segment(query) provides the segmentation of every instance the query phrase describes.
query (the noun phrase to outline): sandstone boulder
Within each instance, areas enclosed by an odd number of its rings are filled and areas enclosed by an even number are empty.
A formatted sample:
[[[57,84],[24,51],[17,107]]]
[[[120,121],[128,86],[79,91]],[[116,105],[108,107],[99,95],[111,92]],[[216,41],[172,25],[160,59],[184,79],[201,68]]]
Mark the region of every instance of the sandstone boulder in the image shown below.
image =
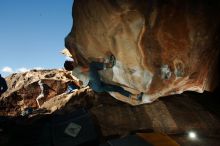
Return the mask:
[[[135,105],[146,103],[150,103],[160,97],[173,94],[178,94],[188,90],[192,91],[201,92],[205,90],[211,91],[215,88],[217,75],[216,67],[219,55],[220,39],[220,21],[219,17],[220,9],[220,4],[218,1],[198,0],[192,1],[188,0],[184,1],[174,0],[159,0],[155,1],[149,0],[107,0],[103,1],[97,0],[75,0],[73,7],[73,26],[71,31],[65,39],[65,44],[76,61],[83,65],[88,65],[89,58],[93,57],[102,58],[106,57],[108,53],[112,53],[117,59],[116,64],[113,68],[100,73],[104,81],[110,83],[119,85],[134,93],[144,92],[144,97],[142,102],[132,101],[116,93],[109,93],[119,100]]]
[[[59,109],[60,107],[65,105],[65,101],[70,98],[65,92],[67,88],[67,82],[71,80],[74,80],[68,73],[62,70],[33,70],[23,73],[15,73],[5,78],[7,82],[8,86],[8,90],[0,97],[0,115],[11,116],[15,116],[20,115],[23,110],[28,107],[30,107],[34,109],[38,109],[39,108],[37,104],[36,99],[42,92],[38,82],[40,79],[44,87],[43,89],[44,97],[39,100],[40,105],[42,105],[41,109],[42,108],[46,108],[48,111],[52,112],[55,110]],[[58,103],[57,102],[53,102],[54,99],[59,100],[63,101]]]

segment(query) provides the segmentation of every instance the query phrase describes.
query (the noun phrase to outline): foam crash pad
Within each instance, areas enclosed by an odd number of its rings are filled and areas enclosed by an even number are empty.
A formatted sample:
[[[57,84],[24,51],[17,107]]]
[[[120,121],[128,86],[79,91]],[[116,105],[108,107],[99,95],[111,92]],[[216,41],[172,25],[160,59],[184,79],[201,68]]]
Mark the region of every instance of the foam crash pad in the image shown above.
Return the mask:
[[[52,132],[53,142],[54,146],[64,146],[93,145],[98,145],[98,143],[97,139],[98,139],[94,125],[93,120],[92,122],[91,116],[88,112],[82,109],[67,115],[57,116],[52,119]]]
[[[181,146],[175,142],[175,141],[168,136],[162,133],[158,133],[155,132],[151,133],[137,133],[138,136],[154,145],[155,146]]]

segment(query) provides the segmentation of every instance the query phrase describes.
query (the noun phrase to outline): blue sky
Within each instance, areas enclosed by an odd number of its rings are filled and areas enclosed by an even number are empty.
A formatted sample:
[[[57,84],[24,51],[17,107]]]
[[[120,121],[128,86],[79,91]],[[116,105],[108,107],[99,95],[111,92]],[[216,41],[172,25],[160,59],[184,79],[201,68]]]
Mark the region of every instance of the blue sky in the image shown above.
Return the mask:
[[[0,72],[2,76],[6,76],[13,72],[24,71],[28,69],[39,68],[49,69],[58,68],[62,68],[65,57],[59,53],[64,47],[64,39],[66,35],[70,32],[72,25],[72,6],[73,0],[0,0]]]

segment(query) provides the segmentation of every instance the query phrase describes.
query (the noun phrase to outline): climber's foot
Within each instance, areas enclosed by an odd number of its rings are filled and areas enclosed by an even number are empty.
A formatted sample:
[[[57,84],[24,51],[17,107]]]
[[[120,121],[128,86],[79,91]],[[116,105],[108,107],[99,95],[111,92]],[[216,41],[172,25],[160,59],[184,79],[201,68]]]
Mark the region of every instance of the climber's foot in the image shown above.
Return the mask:
[[[137,99],[140,103],[142,101],[143,93],[142,91],[141,93],[137,95]]]

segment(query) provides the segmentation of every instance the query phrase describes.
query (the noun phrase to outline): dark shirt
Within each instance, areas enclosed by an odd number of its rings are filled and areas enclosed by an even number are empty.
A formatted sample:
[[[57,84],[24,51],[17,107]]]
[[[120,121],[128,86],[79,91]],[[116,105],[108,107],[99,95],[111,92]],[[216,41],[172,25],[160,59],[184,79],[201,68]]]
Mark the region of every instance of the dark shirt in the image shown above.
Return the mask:
[[[6,81],[3,77],[0,77],[0,95],[4,93],[8,88]]]

